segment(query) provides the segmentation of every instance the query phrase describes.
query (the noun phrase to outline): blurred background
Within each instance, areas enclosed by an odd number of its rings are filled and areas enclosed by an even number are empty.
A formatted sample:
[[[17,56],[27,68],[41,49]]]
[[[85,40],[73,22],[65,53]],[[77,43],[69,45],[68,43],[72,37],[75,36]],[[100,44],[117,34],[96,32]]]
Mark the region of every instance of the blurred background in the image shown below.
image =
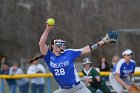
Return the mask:
[[[54,18],[56,22],[53,31],[49,34],[49,38],[45,43],[50,44],[50,40],[58,36],[64,38],[67,42],[67,48],[81,48],[87,45],[96,43],[110,30],[114,31],[118,31],[119,35],[119,38],[117,43],[104,46],[96,50],[91,54],[81,57],[76,60],[76,66],[80,72],[82,64],[77,62],[81,62],[83,58],[87,56],[91,58],[94,66],[96,67],[99,65],[99,61],[101,57],[106,57],[108,61],[107,61],[110,65],[113,55],[118,55],[121,57],[122,52],[126,49],[130,49],[134,51],[134,58],[136,61],[138,67],[140,64],[140,33],[140,0],[0,0],[0,61],[4,57],[6,57],[6,63],[11,64],[18,61],[21,67],[26,70],[27,60],[34,57],[36,54],[40,53],[38,42],[46,26],[46,20],[49,18]],[[56,83],[51,83],[56,85],[57,83],[54,81],[52,81]]]
[[[115,31],[122,30],[128,30],[126,31],[120,31],[119,36],[119,44],[113,44],[107,45],[101,48],[96,50],[91,54],[89,55],[95,63],[102,56],[106,56],[110,60],[113,55],[117,54],[121,56],[121,53],[126,49],[131,48],[135,53],[135,59],[140,66],[140,47],[139,49],[140,42],[138,41],[140,38],[140,9],[140,5],[139,7],[140,1],[138,0],[0,0],[0,56],[6,56],[8,60],[16,60],[20,61],[22,59],[33,58],[36,53],[40,53],[38,44],[40,37],[44,30],[46,26],[46,22],[47,18],[53,18],[56,20],[56,24],[52,32],[51,32],[47,41],[47,44],[50,44],[51,39],[59,36],[63,38],[67,41],[67,48],[81,48],[89,44],[95,43],[101,39],[110,29]],[[81,62],[82,57],[76,60]]]

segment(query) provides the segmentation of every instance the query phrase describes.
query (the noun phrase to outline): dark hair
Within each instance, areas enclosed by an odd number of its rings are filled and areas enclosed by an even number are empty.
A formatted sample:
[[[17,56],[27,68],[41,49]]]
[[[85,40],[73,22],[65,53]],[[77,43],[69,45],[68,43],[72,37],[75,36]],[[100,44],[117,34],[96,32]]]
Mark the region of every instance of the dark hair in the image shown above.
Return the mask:
[[[52,45],[54,45],[54,40],[56,39],[53,39],[51,40],[50,51],[53,51]]]
[[[109,71],[110,67],[110,66],[107,61],[107,57],[104,56],[100,58],[100,62],[99,67],[100,71]],[[105,65],[106,65],[104,69],[100,68],[102,67],[101,63],[102,65],[102,60],[101,62],[102,58],[105,58]]]
[[[9,64],[7,63],[2,64],[5,65],[9,66]]]
[[[100,58],[100,62],[101,64],[103,57],[105,60],[105,65],[107,62],[107,58],[104,56]]]
[[[28,62],[31,63],[34,61],[39,60],[39,59],[44,57],[44,55],[40,54],[42,55],[36,56],[32,59],[29,59]]]

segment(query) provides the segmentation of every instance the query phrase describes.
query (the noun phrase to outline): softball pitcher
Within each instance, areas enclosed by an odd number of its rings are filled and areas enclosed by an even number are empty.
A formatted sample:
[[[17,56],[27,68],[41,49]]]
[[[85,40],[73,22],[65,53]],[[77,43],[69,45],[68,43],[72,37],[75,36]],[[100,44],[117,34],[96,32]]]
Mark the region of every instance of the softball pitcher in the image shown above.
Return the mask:
[[[123,87],[127,89],[129,91],[131,91],[131,84],[134,83],[134,73],[136,64],[134,60],[132,60],[132,58],[133,52],[129,49],[127,50],[126,50],[122,53],[123,57],[123,58],[119,60],[119,61],[115,67],[112,73],[110,74],[109,79],[110,83],[112,86],[117,92],[118,93],[124,93],[123,91]]]
[[[55,79],[58,83],[60,86],[60,88],[53,93],[91,93],[81,80],[79,76],[74,64],[74,60],[78,57],[85,54],[92,53],[90,52],[105,44],[112,42],[116,42],[117,37],[117,33],[115,32],[109,32],[101,41],[97,43],[92,45],[88,45],[83,48],[79,49],[65,49],[66,45],[66,41],[62,40],[64,39],[59,38],[52,40],[51,44],[51,48],[50,51],[47,45],[46,46],[46,41],[48,37],[49,33],[53,27],[54,26],[49,26],[47,23],[47,26],[45,30],[40,39],[39,43],[41,54],[44,55],[44,59],[53,75]]]

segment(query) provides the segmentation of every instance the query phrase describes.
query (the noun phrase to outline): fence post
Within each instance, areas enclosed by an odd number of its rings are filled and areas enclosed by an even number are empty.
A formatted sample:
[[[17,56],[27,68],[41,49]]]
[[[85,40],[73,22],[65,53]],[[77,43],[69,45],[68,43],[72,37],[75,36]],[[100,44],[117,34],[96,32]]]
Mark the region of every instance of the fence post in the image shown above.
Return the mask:
[[[48,76],[47,81],[47,93],[51,93],[51,87],[50,78]]]
[[[4,79],[1,79],[1,93],[4,93]]]
[[[2,79],[0,79],[0,93],[2,93]]]

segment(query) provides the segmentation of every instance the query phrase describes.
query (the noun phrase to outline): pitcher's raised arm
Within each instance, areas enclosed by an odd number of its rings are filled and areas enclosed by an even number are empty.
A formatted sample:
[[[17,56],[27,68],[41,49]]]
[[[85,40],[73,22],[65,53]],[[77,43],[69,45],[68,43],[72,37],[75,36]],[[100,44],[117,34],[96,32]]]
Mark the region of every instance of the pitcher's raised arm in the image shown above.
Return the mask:
[[[46,41],[48,37],[49,33],[53,27],[54,26],[49,26],[47,23],[47,26],[40,39],[39,44],[40,50],[42,55],[46,55],[48,51],[48,48],[46,44]]]

